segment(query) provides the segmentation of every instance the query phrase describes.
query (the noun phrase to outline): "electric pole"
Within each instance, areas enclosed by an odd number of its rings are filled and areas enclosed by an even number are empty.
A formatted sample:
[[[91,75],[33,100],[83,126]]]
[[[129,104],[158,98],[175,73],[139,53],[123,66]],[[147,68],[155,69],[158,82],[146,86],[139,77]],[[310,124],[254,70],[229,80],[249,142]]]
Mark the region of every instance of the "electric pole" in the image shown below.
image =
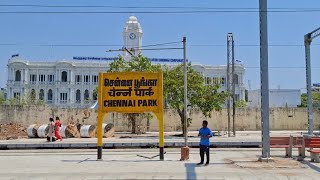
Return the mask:
[[[234,50],[234,36],[232,36],[232,100],[233,106],[232,104],[233,112],[233,124],[232,122],[233,126],[233,136],[237,135],[236,134],[235,129],[235,109],[236,111],[235,103],[236,99],[235,98],[235,82],[236,84],[235,79],[236,81],[235,76],[235,66],[234,68],[235,63]]]
[[[308,135],[312,136],[313,134],[313,110],[312,99],[311,80],[311,69],[310,46],[313,39],[319,36],[320,36],[320,28],[317,28],[317,29],[309,33],[304,36],[305,51],[306,65],[306,78],[307,88],[308,112]]]
[[[261,83],[261,116],[262,138],[262,155],[260,159],[261,160],[268,160],[270,156],[270,143],[269,120],[269,92],[268,69],[268,45],[267,12],[267,0],[259,0],[259,8],[260,30],[260,73],[261,79],[260,77]]]
[[[184,66],[184,133],[185,147],[187,147],[187,137],[188,139],[187,132],[188,134],[187,129],[187,71],[186,54],[186,37],[183,37],[183,50]]]
[[[181,161],[188,160],[189,158],[189,154],[188,139],[188,135],[187,122],[188,124],[187,117],[187,96],[187,67],[186,50],[186,37],[183,37],[183,54],[184,62],[183,60],[184,70],[184,100],[183,117],[183,123],[184,141],[184,147],[181,148]]]
[[[233,33],[228,33],[227,36],[227,84],[226,82],[227,87],[227,91],[228,93],[232,92],[230,90],[230,84],[232,81],[230,77],[230,62],[233,58],[232,59],[233,53],[232,54],[233,44]],[[232,136],[231,135],[231,123],[230,110],[231,98],[230,93],[228,97],[227,100],[227,105],[228,123],[228,137]]]

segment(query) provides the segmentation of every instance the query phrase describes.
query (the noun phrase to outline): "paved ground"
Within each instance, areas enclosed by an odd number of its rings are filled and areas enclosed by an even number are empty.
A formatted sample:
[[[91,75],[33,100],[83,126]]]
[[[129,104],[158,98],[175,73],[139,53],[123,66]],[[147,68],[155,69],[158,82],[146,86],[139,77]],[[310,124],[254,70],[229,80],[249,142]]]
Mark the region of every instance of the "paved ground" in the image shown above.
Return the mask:
[[[103,149],[103,161],[96,161],[96,150],[14,150],[0,151],[0,179],[101,179],[256,179],[315,179],[320,179],[320,164],[310,163],[307,158],[303,163],[290,158],[282,158],[283,150],[279,151],[273,151],[272,154],[280,156],[275,157],[276,163],[264,163],[256,162],[258,157],[261,153],[261,149],[211,149],[211,162],[209,166],[197,166],[196,164],[199,160],[198,149],[190,149],[190,161],[179,161],[180,155],[180,150],[176,148],[172,149],[166,149],[165,160],[160,162],[157,157],[153,159],[142,158],[136,155],[141,155],[149,157],[156,155],[159,149],[133,149],[127,150]]]

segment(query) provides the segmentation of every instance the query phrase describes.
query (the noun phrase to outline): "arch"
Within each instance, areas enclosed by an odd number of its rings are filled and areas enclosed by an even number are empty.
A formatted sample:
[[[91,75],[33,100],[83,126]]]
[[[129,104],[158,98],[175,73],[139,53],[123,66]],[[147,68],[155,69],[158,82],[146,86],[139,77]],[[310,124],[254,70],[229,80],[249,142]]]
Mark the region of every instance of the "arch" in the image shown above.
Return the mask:
[[[89,91],[87,90],[85,90],[84,95],[84,100],[89,100]]]
[[[80,103],[81,101],[81,92],[78,88],[78,90],[76,90],[76,103]]]
[[[40,89],[39,96],[39,100],[44,100],[44,90],[42,89]]]
[[[61,81],[63,82],[67,82],[67,81],[68,77],[67,79],[68,76],[66,71],[62,71],[61,76]]]
[[[48,101],[52,101],[53,99],[53,94],[51,89],[48,90],[47,99]]]
[[[21,71],[19,70],[18,69],[15,73],[15,81],[21,81]]]
[[[97,91],[94,90],[92,94],[92,98],[93,100],[97,100]]]

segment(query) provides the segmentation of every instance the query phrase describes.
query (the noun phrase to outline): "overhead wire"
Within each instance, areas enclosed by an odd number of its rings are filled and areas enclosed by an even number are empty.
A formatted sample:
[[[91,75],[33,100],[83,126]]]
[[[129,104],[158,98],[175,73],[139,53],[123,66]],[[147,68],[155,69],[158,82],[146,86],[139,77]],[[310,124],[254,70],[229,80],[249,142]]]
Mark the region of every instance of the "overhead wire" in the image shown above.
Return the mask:
[[[221,10],[259,10],[259,8],[251,7],[237,7],[233,8],[217,7],[211,7],[191,6],[120,6],[100,5],[48,5],[28,4],[0,4],[0,7],[26,7],[47,8],[102,8],[123,9],[200,9]],[[301,7],[295,8],[287,8],[289,7],[281,8],[282,7],[275,8],[269,7],[268,10],[320,10],[320,8],[299,8]]]
[[[193,14],[214,13],[257,13],[261,12],[276,13],[309,13],[320,12],[320,9],[307,9],[305,10],[270,10],[266,11],[252,10],[205,10],[201,11],[197,10],[183,11],[0,11],[0,14],[126,14],[130,13],[139,14]]]
[[[54,46],[60,47],[58,46],[65,47],[91,47],[89,46],[96,47],[121,47],[124,45],[114,44],[31,44],[11,43],[0,43],[0,46],[31,46],[56,47]],[[191,47],[224,47],[227,45],[219,44],[189,44],[186,46]],[[304,47],[304,45],[302,44],[270,44],[267,46],[272,47]],[[146,45],[140,47],[166,46],[169,45],[175,46],[182,42],[178,41],[180,42],[174,42],[158,44]],[[257,44],[236,44],[233,46],[244,47],[258,47],[261,45]],[[319,46],[320,44],[312,44],[312,46]],[[137,48],[139,47],[135,47],[133,48]]]

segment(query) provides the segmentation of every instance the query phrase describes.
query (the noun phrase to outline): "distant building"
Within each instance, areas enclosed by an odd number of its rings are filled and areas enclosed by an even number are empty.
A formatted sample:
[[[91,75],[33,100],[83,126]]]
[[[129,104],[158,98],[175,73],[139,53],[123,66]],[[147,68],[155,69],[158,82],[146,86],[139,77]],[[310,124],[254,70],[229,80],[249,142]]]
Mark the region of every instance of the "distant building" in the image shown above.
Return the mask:
[[[272,107],[296,107],[301,104],[301,91],[297,89],[270,89],[269,92],[269,106]],[[260,89],[258,90],[250,90],[248,91],[248,95],[249,107],[261,107],[261,93]]]
[[[31,61],[23,59],[16,53],[8,62],[8,67],[7,94],[8,99],[15,98],[19,98],[28,93],[34,93],[36,100],[42,100],[50,105],[62,107],[89,107],[97,100],[94,91],[98,84],[98,73],[107,71],[109,67],[109,63],[113,61],[113,58],[99,57],[75,57],[71,60],[63,60],[54,62],[40,61]],[[124,46],[127,50],[123,52],[124,59],[129,60],[134,55],[139,55],[141,48],[135,51],[134,48],[142,47],[142,29],[136,17],[130,16],[125,26],[123,33]],[[202,74],[205,79],[205,84],[221,84],[221,91],[226,91],[226,65],[218,66],[210,66],[197,64],[193,64],[193,68]],[[244,100],[245,96],[244,77],[245,70],[242,64],[235,64],[235,94],[236,99]],[[152,58],[150,60],[154,63],[162,63],[172,67],[183,61],[180,59],[174,59]]]

